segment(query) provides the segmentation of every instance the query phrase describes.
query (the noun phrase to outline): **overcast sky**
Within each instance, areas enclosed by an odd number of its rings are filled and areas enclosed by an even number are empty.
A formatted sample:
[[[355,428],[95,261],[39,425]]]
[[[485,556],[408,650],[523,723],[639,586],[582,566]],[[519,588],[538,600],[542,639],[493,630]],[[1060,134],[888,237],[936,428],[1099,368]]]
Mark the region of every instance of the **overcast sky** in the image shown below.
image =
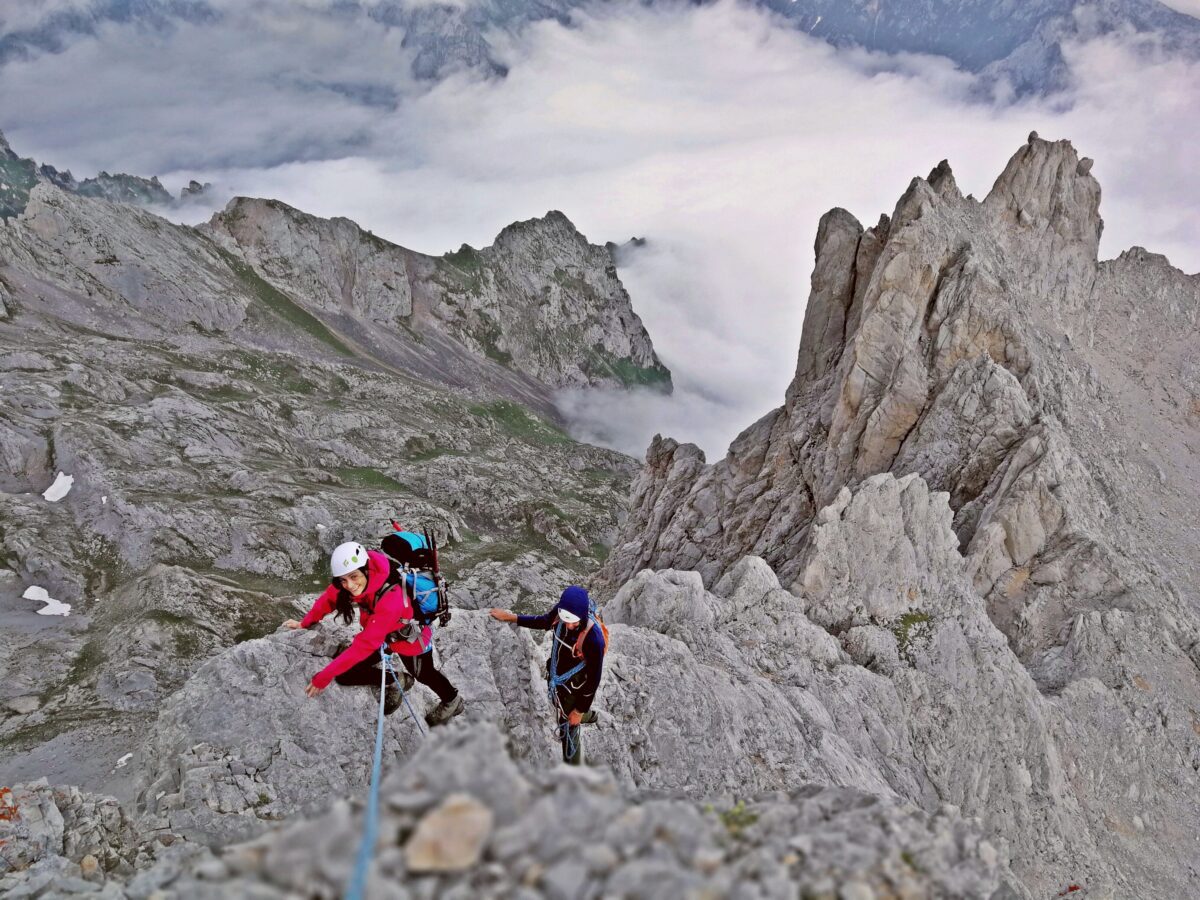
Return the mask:
[[[275,197],[318,215],[344,215],[398,243],[429,253],[487,243],[504,224],[560,208],[595,242],[650,239],[620,273],[663,359],[676,375],[677,397],[564,397],[580,432],[640,455],[654,431],[699,443],[714,459],[738,431],[781,402],[798,346],[817,220],[830,207],[843,205],[868,225],[892,208],[909,181],[948,157],[962,189],[982,197],[1029,131],[1074,141],[1103,187],[1104,257],[1137,243],[1166,254],[1185,271],[1200,271],[1200,181],[1193,170],[1200,115],[1199,67],[1164,57],[1150,38],[1112,37],[1067,49],[1075,86],[1068,96],[1001,106],[973,101],[972,80],[942,59],[884,58],[859,51],[836,51],[752,10],[726,2],[665,10],[613,3],[573,28],[543,22],[500,50],[512,69],[505,80],[456,77],[431,88],[412,85],[400,33],[361,19],[340,20],[281,1],[232,6],[221,24],[184,24],[164,34],[115,24],[59,53],[7,64],[0,72],[0,127],[18,151],[85,175],[100,169],[159,174],[175,190],[191,176],[216,183],[221,202],[235,193]]]

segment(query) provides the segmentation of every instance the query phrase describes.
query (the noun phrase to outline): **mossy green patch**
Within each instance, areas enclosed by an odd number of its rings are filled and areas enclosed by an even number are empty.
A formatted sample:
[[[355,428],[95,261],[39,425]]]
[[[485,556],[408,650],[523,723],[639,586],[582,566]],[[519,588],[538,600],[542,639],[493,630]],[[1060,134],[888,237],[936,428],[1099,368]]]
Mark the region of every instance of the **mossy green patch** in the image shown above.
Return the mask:
[[[472,414],[493,420],[508,435],[528,443],[538,445],[567,444],[575,443],[565,432],[543,420],[520,405],[511,401],[496,401],[486,404],[471,404],[467,409]]]
[[[905,657],[913,639],[922,631],[921,626],[930,621],[930,615],[916,611],[902,614],[892,625],[892,631],[896,638],[900,655]]]
[[[10,218],[23,212],[28,202],[29,193],[37,183],[36,166],[32,159],[14,159],[0,156],[0,184],[5,185],[0,190],[0,218]]]
[[[736,838],[741,836],[744,831],[758,820],[758,815],[748,809],[744,800],[738,800],[734,806],[718,813],[720,819],[730,835]]]
[[[91,680],[106,660],[106,656],[102,640],[98,638],[92,638],[85,643],[72,662],[66,678],[67,684],[82,684]]]
[[[469,245],[463,244],[458,250],[444,255],[443,259],[464,273],[473,274],[480,272],[483,266],[483,261],[479,252]]]
[[[626,358],[616,356],[602,347],[594,347],[589,351],[584,364],[584,370],[593,377],[614,377],[627,387],[648,387],[665,393],[671,391],[672,383],[670,371],[660,363],[656,362],[653,366],[643,367]]]
[[[361,489],[406,493],[410,490],[407,486],[378,470],[370,467],[341,467],[334,470],[334,474],[348,486]]]
[[[231,269],[268,311],[285,323],[299,329],[342,356],[355,357],[355,353],[322,322],[260,276],[249,266],[222,248],[220,251]]]

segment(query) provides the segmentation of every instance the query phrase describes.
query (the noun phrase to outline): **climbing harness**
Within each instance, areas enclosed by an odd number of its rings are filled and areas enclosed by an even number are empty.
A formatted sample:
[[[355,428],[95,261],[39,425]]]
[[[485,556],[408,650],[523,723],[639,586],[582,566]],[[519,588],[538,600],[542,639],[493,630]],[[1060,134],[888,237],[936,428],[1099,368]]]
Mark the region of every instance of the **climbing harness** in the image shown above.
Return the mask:
[[[558,674],[559,645],[571,647],[563,638],[563,627],[561,623],[556,625],[552,638],[548,684],[548,694],[551,705],[561,715],[566,716],[557,695],[558,688],[567,685],[569,681],[585,668],[586,661],[582,660],[565,673]],[[576,754],[575,740],[568,720],[559,725],[566,752],[566,759],[574,758]]]
[[[557,698],[557,689],[565,685],[580,672],[585,668],[586,661],[582,660],[569,670],[561,675],[557,674],[558,665],[559,645],[570,646],[562,639],[563,629],[562,624],[556,624],[553,636],[553,644],[551,652],[548,685],[548,693],[551,704],[561,711],[561,706]]]
[[[379,777],[381,768],[385,699],[388,673],[391,674],[401,692],[402,699],[419,731],[425,733],[409,701],[384,645],[379,648],[382,663],[381,676],[381,687],[372,772],[362,840],[360,844],[354,870],[346,892],[346,900],[363,900],[366,885],[367,873],[378,835]]]

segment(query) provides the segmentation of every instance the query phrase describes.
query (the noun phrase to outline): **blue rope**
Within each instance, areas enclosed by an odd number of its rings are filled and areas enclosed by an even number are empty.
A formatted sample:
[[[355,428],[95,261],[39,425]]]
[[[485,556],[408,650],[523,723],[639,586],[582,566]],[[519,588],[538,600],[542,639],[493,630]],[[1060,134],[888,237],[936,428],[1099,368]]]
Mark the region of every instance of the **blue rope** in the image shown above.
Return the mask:
[[[572,733],[569,721],[565,721],[558,727],[562,733],[561,738],[565,743],[566,758],[570,759],[574,757],[576,753],[575,742]]]
[[[387,674],[391,673],[401,691],[403,700],[422,734],[424,730],[419,723],[393,667],[385,645],[379,649],[382,661],[380,699],[369,796],[365,817],[364,832],[359,848],[353,873],[346,894],[347,900],[361,900],[364,896],[368,870],[378,836],[379,776],[381,770],[385,700],[386,696]]]
[[[381,647],[381,652],[386,670],[390,672],[397,686],[400,691],[403,703],[407,708],[414,723],[417,727],[420,733],[425,734],[426,730],[421,724],[414,711],[397,673],[391,662],[389,655],[383,652],[385,648]]]
[[[552,646],[548,682],[548,693],[551,705],[561,714],[565,716],[557,696],[557,690],[585,668],[586,660],[581,661],[571,669],[561,675],[557,673],[558,663],[559,647],[562,637],[563,626],[559,624],[555,628],[552,638]],[[575,742],[569,721],[564,721],[559,727],[566,752],[566,758],[572,758],[576,755]]]

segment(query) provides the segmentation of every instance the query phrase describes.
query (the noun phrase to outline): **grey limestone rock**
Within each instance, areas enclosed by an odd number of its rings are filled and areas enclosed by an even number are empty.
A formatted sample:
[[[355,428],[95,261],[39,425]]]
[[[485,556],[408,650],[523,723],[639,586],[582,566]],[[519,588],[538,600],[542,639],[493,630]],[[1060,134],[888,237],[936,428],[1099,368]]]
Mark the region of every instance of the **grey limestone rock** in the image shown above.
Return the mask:
[[[816,896],[906,896],[992,898],[1012,880],[991,845],[949,808],[929,815],[852,790],[808,785],[728,805],[701,805],[682,797],[629,798],[602,772],[561,770],[525,772],[508,756],[513,744],[491,725],[451,727],[431,738],[421,757],[389,775],[382,786],[380,837],[369,872],[372,896],[592,897],[611,896],[675,897],[680,895],[769,897]],[[128,884],[130,897],[158,884],[175,895],[204,898],[340,894],[348,880],[362,823],[360,807],[340,802],[316,820],[292,822],[247,843],[222,848],[214,854],[167,854]],[[450,808],[464,810],[478,820],[477,863],[429,868],[421,834]]]
[[[630,516],[599,579],[613,591],[643,568],[689,568],[713,586],[747,554],[761,555],[789,588],[806,599],[809,618],[841,635],[852,658],[893,674],[906,655],[877,630],[887,617],[928,614],[924,606],[906,613],[902,583],[917,591],[960,550],[971,589],[960,584],[950,595],[963,605],[976,597],[1032,682],[1020,681],[1017,672],[981,677],[1030,710],[1047,784],[1087,785],[1047,823],[1061,834],[1077,816],[1099,854],[1127,860],[1164,892],[1187,890],[1193,874],[1141,852],[1145,813],[1128,802],[1147,791],[1169,807],[1156,820],[1175,860],[1190,853],[1175,823],[1195,820],[1198,808],[1175,786],[1195,782],[1196,738],[1184,726],[1200,692],[1196,671],[1200,534],[1185,507],[1199,503],[1196,405],[1200,282],[1137,247],[1113,261],[1097,262],[1100,189],[1069,143],[1030,136],[982,202],[960,196],[946,165],[913,182],[893,213],[865,232],[842,210],[827,214],[818,233],[817,260],[796,373],[782,406],[749,427],[711,467],[694,448],[656,437],[634,486]],[[886,472],[906,482],[916,474],[944,497],[953,532],[933,531],[915,543],[908,524],[896,531],[896,513],[859,520],[847,538],[833,538],[852,501]],[[1032,827],[1046,790],[1035,792],[1002,830],[1011,836]],[[1102,751],[1116,733],[1131,735],[1137,759]],[[848,590],[827,566],[861,569]],[[1123,875],[1105,874],[1117,892],[1135,890]],[[886,550],[886,565],[871,569],[862,558]],[[1034,867],[1021,875],[1035,886],[1046,872]],[[1056,837],[1045,845],[1052,854],[1068,846]],[[905,489],[895,500],[906,523]],[[914,618],[904,633],[928,630]]]

